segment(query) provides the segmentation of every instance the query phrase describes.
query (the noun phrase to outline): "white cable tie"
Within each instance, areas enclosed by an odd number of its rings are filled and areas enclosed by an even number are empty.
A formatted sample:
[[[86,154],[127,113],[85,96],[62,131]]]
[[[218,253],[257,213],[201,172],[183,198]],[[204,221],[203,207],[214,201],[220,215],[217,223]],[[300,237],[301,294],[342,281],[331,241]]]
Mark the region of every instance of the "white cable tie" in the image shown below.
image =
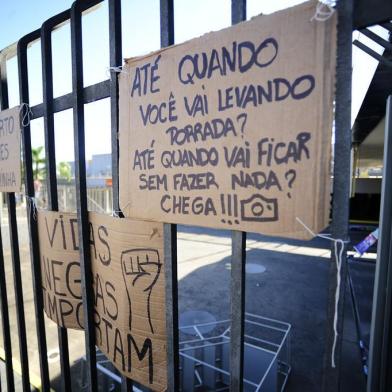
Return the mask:
[[[117,217],[117,218],[121,217],[119,215],[119,213],[123,212],[120,210],[113,210],[112,213],[112,217]]]
[[[341,268],[344,248],[346,243],[350,241],[345,241],[341,239],[337,239],[330,237],[330,234],[317,234],[312,231],[300,218],[296,217],[296,219],[313,237],[317,237],[325,239],[330,241],[334,243],[334,253],[336,264],[337,271],[336,282],[335,300],[334,319],[333,325],[334,335],[334,339],[332,347],[331,356],[331,364],[332,368],[336,367],[335,359],[335,355],[338,333],[337,329],[338,319],[338,308],[340,296],[341,276]],[[339,244],[340,246],[340,251],[339,248]]]
[[[117,73],[123,73],[128,74],[128,72],[123,70],[123,66],[114,66],[112,67],[108,67],[106,71],[107,72],[107,76],[110,77],[112,72]]]
[[[126,210],[130,205],[131,207],[131,203],[130,201],[126,203],[122,208],[122,209],[117,210],[115,209],[112,210],[112,216],[115,217],[120,217],[119,214],[124,212],[122,211]]]
[[[28,103],[21,103],[20,107],[21,119],[21,123],[22,127],[26,127],[29,125],[30,125],[31,118],[33,115],[33,113]]]
[[[311,21],[315,20],[317,21],[324,22],[326,21],[334,14],[335,10],[334,5],[336,5],[336,1],[330,0],[319,0],[316,6],[316,9],[315,13],[310,20]]]

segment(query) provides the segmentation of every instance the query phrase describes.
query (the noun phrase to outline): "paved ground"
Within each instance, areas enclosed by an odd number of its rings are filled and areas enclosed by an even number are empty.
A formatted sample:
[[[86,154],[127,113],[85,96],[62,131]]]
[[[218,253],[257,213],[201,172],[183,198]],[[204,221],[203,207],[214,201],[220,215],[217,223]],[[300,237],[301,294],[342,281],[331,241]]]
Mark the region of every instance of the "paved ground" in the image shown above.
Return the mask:
[[[292,372],[286,390],[292,392],[320,391],[325,331],[325,316],[329,258],[329,244],[318,238],[309,242],[291,241],[256,235],[249,235],[247,243],[247,263],[265,267],[265,273],[247,274],[246,289],[246,308],[249,312],[287,322],[292,325],[292,345],[291,356]],[[190,310],[202,310],[208,312],[218,319],[229,318],[230,300],[230,264],[231,242],[227,232],[212,230],[180,227],[178,238],[179,270],[179,300],[180,314]],[[28,332],[29,354],[31,372],[38,378],[39,373],[29,253],[26,220],[22,215],[19,220],[19,231],[26,318]],[[342,379],[342,391],[365,391],[364,377],[361,373],[361,367],[350,300],[347,294],[346,306]],[[364,331],[369,331],[374,264],[361,264],[352,266],[352,273],[357,294],[360,299],[360,312],[364,322]],[[3,216],[2,233],[5,250],[5,261],[7,272],[7,288],[10,305],[14,359],[18,360],[18,335],[16,325],[14,292],[12,279],[7,221]],[[83,372],[79,358],[84,354],[83,333],[71,330],[69,336],[73,378],[80,378]],[[59,365],[57,352],[57,329],[54,323],[48,320],[46,324],[48,349],[51,353],[50,374],[54,381],[53,386],[57,388],[58,384]],[[362,237],[364,233],[353,233],[354,237]],[[2,384],[5,374],[1,371]]]
[[[292,344],[291,359],[293,368],[286,391],[307,392],[320,391],[324,343],[326,329],[325,322],[326,314],[329,255],[328,244],[318,238],[309,242],[291,241],[256,235],[250,235],[247,242],[247,263],[258,264],[266,267],[266,272],[259,274],[247,274],[246,287],[246,311],[286,322],[292,324]],[[229,316],[230,302],[229,282],[230,276],[230,239],[224,232],[184,228],[180,234],[180,245],[186,245],[179,251],[181,278],[179,285],[180,293],[180,313],[190,309],[206,310],[221,320]],[[346,313],[344,337],[344,358],[342,372],[342,391],[365,391],[365,383],[356,341],[356,333],[349,293],[346,294]],[[371,305],[374,264],[361,264],[351,266],[354,283],[360,302],[360,313],[363,318],[363,331],[370,330]],[[362,237],[363,233],[353,233],[351,237]]]

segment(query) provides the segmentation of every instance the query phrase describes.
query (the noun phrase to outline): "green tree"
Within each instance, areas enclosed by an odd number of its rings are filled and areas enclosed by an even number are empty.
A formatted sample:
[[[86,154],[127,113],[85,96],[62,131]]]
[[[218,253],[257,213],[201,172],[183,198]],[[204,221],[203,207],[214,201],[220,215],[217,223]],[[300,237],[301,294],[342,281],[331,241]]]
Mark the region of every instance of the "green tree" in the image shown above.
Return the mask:
[[[46,175],[46,161],[43,155],[44,149],[43,145],[36,148],[32,148],[32,153],[33,175],[35,180],[41,181],[45,179]],[[71,179],[71,165],[67,162],[58,162],[56,169],[56,173],[58,178],[64,179],[69,182]]]
[[[65,179],[68,183],[71,179],[71,167],[69,163],[67,162],[59,162],[57,165],[57,177],[60,178]]]
[[[44,146],[40,146],[36,148],[32,148],[32,157],[33,171],[33,175],[35,180],[44,180],[44,179],[46,175],[46,164],[45,159],[42,155],[44,151]]]

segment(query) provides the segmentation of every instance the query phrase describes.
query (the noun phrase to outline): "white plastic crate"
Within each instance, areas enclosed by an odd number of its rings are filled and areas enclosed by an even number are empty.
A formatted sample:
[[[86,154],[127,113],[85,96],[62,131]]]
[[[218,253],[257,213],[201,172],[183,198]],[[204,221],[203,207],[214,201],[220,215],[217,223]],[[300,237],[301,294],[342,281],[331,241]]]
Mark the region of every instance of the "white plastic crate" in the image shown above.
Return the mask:
[[[182,392],[228,391],[230,379],[230,320],[225,320],[198,324],[180,327],[180,383]],[[284,390],[291,370],[290,361],[290,337],[291,325],[287,323],[268,318],[246,313],[245,322],[244,373],[244,392],[276,392]]]

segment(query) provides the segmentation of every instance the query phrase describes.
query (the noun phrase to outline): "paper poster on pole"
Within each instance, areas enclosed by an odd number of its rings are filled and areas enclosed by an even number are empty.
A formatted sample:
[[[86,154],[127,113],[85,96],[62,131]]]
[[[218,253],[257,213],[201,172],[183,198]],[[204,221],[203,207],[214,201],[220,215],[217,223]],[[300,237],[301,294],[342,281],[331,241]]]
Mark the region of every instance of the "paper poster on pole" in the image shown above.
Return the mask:
[[[120,208],[129,217],[166,222],[248,231],[297,238],[309,238],[306,231],[296,220],[297,216],[316,232],[328,225],[330,194],[330,160],[336,36],[336,13],[323,23],[312,19],[318,2],[312,1],[295,7],[269,15],[256,17],[251,20],[145,56],[126,60],[120,76]]]
[[[94,291],[96,344],[121,373],[146,386],[155,391],[164,391],[167,383],[166,350],[165,282],[163,256],[163,225],[159,223],[116,218],[96,213],[90,213],[90,244]],[[42,281],[45,313],[57,324],[67,328],[83,329],[83,308],[81,296],[81,283],[77,218],[76,214],[38,210],[38,222]]]
[[[20,192],[21,188],[21,149],[20,140],[21,136],[20,117],[20,106],[9,109],[0,111],[0,192]]]

